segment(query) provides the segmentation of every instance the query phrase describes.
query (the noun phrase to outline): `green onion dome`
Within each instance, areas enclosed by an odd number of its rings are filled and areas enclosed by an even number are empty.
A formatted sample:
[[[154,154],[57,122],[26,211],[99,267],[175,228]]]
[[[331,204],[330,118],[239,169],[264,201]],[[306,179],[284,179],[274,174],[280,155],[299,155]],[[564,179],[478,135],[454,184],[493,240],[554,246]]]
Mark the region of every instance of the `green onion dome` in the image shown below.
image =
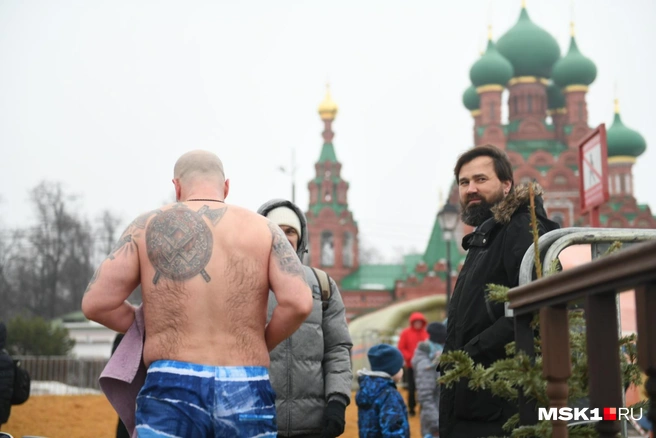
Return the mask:
[[[532,76],[544,78],[549,78],[554,64],[560,57],[560,49],[556,40],[546,31],[532,22],[529,17],[525,7],[523,6],[517,23],[502,36],[497,42],[498,51],[513,65],[515,77],[526,76]]]
[[[470,85],[463,94],[462,100],[465,107],[470,111],[478,110],[480,107],[480,97],[477,92],[475,87],[472,85]]]
[[[553,68],[552,76],[555,83],[563,88],[572,85],[582,85],[589,86],[595,80],[597,73],[597,69],[594,63],[580,52],[576,43],[576,38],[572,35],[568,53],[562,58],[557,61]]]
[[[489,38],[486,52],[474,63],[470,70],[470,78],[472,83],[476,88],[485,85],[498,85],[505,86],[509,80],[513,77],[513,68],[510,62],[501,55],[497,50],[493,41]]]
[[[616,98],[615,105],[615,115],[614,120],[611,126],[607,131],[607,138],[608,156],[628,156],[637,157],[646,151],[646,142],[644,138],[640,133],[625,126],[621,119],[618,102]]]

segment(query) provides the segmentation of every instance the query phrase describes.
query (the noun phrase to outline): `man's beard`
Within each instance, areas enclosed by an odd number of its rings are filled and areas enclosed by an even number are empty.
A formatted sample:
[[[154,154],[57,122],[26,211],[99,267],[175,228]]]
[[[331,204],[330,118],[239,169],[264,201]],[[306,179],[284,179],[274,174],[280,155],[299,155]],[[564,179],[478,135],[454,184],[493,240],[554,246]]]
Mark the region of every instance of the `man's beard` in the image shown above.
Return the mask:
[[[491,209],[505,197],[502,189],[497,195],[493,197],[492,202],[489,202],[481,196],[475,194],[468,196],[465,202],[461,202],[461,219],[465,224],[476,227],[480,225],[485,221],[493,216]],[[480,202],[469,205],[469,202],[476,199],[481,201]]]

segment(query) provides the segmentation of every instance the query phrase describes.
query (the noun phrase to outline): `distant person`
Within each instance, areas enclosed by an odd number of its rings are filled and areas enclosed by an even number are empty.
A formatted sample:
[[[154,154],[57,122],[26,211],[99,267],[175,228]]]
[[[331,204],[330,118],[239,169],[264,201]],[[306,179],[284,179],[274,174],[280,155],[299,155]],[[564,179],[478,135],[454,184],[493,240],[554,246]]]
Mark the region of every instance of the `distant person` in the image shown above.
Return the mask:
[[[426,329],[427,322],[425,316],[419,312],[415,312],[410,315],[409,322],[409,326],[401,332],[398,343],[398,347],[403,355],[406,369],[406,376],[408,396],[408,408],[410,417],[415,415],[416,399],[415,374],[411,362],[414,353],[419,342],[426,340],[428,336]]]
[[[173,180],[177,202],[140,216],[128,227],[108,257],[97,270],[82,301],[82,309],[86,317],[124,334],[136,319],[136,308],[125,300],[138,285],[142,285],[145,334],[143,360],[149,371],[136,403],[136,429],[140,436],[199,436],[275,436],[277,432],[274,396],[268,376],[269,352],[296,330],[312,311],[312,297],[300,260],[279,227],[263,217],[240,207],[224,204],[229,188],[220,159],[211,152],[193,151],[182,155],[175,165]],[[267,325],[266,317],[269,289],[275,294],[278,304]]]
[[[119,417],[118,421],[116,433],[116,438],[130,438],[130,433],[123,422]],[[112,347],[111,353],[113,354],[123,338],[125,334],[118,333],[115,337]]]
[[[520,265],[525,254],[532,243],[530,203],[528,185],[514,187],[512,164],[505,152],[491,145],[473,147],[460,156],[453,172],[459,188],[462,222],[476,229],[463,238],[463,248],[468,251],[464,264],[459,274],[449,306],[446,342],[444,352],[464,350],[476,364],[488,367],[495,361],[506,358],[505,346],[514,340],[513,319],[506,317],[503,303],[493,303],[487,300],[488,284],[502,285],[511,288],[518,285]],[[473,390],[468,387],[469,379],[461,379],[451,387],[441,386],[440,403],[440,438],[473,438],[505,435],[502,427],[518,410],[516,404],[495,395],[489,390]],[[558,228],[558,224],[548,219],[538,188],[534,196],[539,235]]]
[[[0,321],[0,425],[7,423],[11,412],[11,409],[14,384],[14,363],[6,348],[7,331],[5,323]]]
[[[358,407],[358,418],[359,438],[379,438],[396,437],[409,438],[410,434],[407,410],[403,399],[396,386],[403,376],[403,356],[397,348],[386,344],[377,344],[370,348],[368,354],[371,370],[363,369],[358,372],[359,389],[356,395],[356,403]]]
[[[345,409],[350,402],[352,378],[350,355],[352,344],[345,316],[345,309],[337,284],[324,272],[304,265],[305,278],[313,291],[313,311],[296,332],[272,351],[270,368],[271,382],[276,394],[279,436],[301,437],[332,438],[342,435],[345,427]],[[259,207],[258,212],[280,227],[301,260],[307,251],[309,234],[305,215],[294,203],[276,198]],[[269,296],[269,316],[275,310],[277,303],[274,295]]]
[[[428,325],[426,329],[429,335],[429,339],[419,343],[412,359],[412,365],[414,370],[417,390],[417,400],[420,406],[420,411],[421,433],[423,438],[439,437],[439,387],[437,380],[440,374],[437,370],[437,366],[442,353],[446,337],[446,328],[444,324],[437,322],[433,322]]]

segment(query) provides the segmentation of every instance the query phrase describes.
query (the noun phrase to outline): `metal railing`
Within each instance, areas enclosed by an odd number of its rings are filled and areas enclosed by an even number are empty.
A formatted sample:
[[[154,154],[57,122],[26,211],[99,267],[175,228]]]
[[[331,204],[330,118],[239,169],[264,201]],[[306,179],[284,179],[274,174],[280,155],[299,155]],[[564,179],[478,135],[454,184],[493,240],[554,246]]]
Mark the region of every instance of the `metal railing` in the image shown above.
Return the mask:
[[[540,313],[540,333],[542,346],[543,374],[547,381],[547,393],[551,408],[567,407],[568,401],[568,379],[572,373],[569,348],[568,303],[583,298],[585,302],[586,336],[589,373],[589,400],[591,408],[618,407],[623,406],[623,394],[620,376],[619,339],[619,323],[616,294],[626,290],[635,289],[638,339],[638,364],[648,377],[646,387],[650,401],[656,399],[656,241],[641,243],[636,242],[656,239],[656,230],[594,229],[569,228],[550,232],[540,238],[538,246],[543,266],[551,266],[563,249],[570,245],[588,243],[593,245],[593,256],[598,255],[613,242],[618,241],[635,245],[619,252],[563,272],[547,272],[544,278],[531,282],[535,261],[533,247],[529,248],[523,260],[520,271],[520,285],[509,292],[509,306],[514,316],[517,348],[533,355],[533,331],[527,329],[535,311]],[[520,397],[520,424],[533,424],[537,421],[535,403],[525,403]],[[619,421],[599,421],[595,427],[600,437],[615,437],[621,428]],[[567,422],[552,419],[553,437],[568,437]],[[648,416],[652,422],[656,419],[656,405],[652,402]]]
[[[98,379],[108,359],[82,359],[63,356],[15,356],[14,359],[19,359],[23,368],[27,370],[31,378],[31,395],[50,395],[101,394]]]

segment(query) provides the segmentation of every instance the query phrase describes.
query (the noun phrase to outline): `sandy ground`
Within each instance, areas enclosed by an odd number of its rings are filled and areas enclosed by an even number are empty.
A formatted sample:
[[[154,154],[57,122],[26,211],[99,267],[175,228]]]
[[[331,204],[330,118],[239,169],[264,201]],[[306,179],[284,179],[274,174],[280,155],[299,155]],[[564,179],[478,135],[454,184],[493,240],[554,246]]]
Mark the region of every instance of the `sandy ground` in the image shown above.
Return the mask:
[[[13,407],[9,422],[0,428],[3,432],[7,432],[17,438],[27,435],[34,435],[51,438],[111,438],[115,436],[116,423],[118,418],[113,409],[104,396],[98,395],[56,396],[50,395],[32,396],[25,404]],[[357,408],[353,403],[347,408],[346,417],[346,430],[342,436],[348,438],[358,438],[357,421]],[[419,417],[410,417],[411,433],[411,438],[420,438]]]

